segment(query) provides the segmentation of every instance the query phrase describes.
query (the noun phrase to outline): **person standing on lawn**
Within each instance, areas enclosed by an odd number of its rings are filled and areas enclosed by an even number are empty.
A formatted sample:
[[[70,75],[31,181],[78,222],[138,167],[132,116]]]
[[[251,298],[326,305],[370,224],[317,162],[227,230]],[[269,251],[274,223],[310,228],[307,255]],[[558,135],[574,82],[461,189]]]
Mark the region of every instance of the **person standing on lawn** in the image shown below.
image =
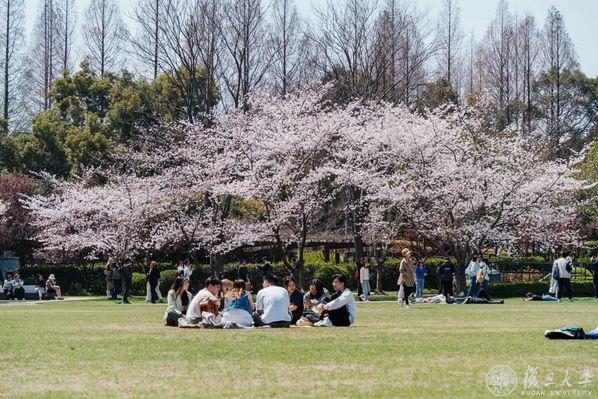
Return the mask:
[[[113,279],[112,275],[113,273],[112,268],[113,264],[113,260],[111,257],[106,264],[106,268],[104,272],[106,284],[106,295],[108,300],[110,300],[112,296],[113,284]]]
[[[130,304],[129,298],[129,294],[130,288],[132,284],[132,261],[127,257],[119,269],[120,279],[121,277],[122,291],[122,304]]]
[[[595,298],[598,298],[598,256],[595,255],[591,257],[590,270],[593,276],[593,294]]]
[[[272,273],[272,266],[267,257],[263,257],[262,260],[263,263],[261,267],[262,275],[263,279],[264,278]]]
[[[370,287],[370,279],[369,262],[367,258],[363,258],[361,261],[361,267],[359,271],[359,278],[362,288],[361,300],[365,301],[369,301]]]
[[[415,273],[414,262],[412,256],[412,251],[405,247],[402,251],[403,258],[401,261],[399,269],[399,277],[398,284],[403,287],[403,299],[401,303],[404,309],[409,309],[409,297],[415,290],[415,286],[416,282]]]
[[[569,302],[573,302],[573,298],[570,281],[573,267],[569,252],[565,250],[561,255],[554,263],[558,269],[558,280],[557,299],[560,303],[562,297],[566,290]]]
[[[475,256],[471,261],[467,268],[465,272],[469,277],[470,281],[470,285],[469,290],[467,296],[472,297],[476,297],[479,290],[482,284],[477,282],[478,274],[480,270],[481,266],[481,257]]]
[[[120,266],[119,264],[115,262],[112,266],[112,274],[113,286],[111,299],[113,300],[117,300],[118,298],[118,294],[121,293],[122,285],[122,283],[119,270]]]
[[[149,267],[149,271],[146,276],[146,279],[149,284],[150,296],[150,303],[156,303],[160,299],[156,292],[159,283],[160,277],[160,273],[158,267],[157,261],[151,261]],[[179,277],[184,277],[184,275],[180,275]]]
[[[455,268],[448,257],[445,257],[443,261],[439,266],[437,270],[437,273],[440,284],[440,289],[439,293],[447,297],[454,295],[453,290],[453,277],[455,272]]]
[[[245,283],[245,290],[250,293],[251,286],[247,264],[245,259],[241,259],[239,263],[239,265],[237,269],[237,280],[243,280]]]
[[[416,282],[416,298],[423,298],[423,293],[425,282],[425,277],[426,277],[428,273],[427,269],[419,259],[415,268]]]

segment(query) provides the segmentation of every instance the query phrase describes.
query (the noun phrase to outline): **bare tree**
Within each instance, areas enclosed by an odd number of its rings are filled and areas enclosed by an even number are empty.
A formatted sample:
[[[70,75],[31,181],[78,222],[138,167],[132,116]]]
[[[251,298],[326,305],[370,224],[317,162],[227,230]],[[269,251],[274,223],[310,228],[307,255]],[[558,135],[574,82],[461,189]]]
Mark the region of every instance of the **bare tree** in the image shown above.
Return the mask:
[[[565,26],[562,14],[555,7],[551,7],[548,12],[543,31],[543,37],[544,45],[542,54],[544,67],[550,76],[550,84],[548,91],[546,127],[545,128],[549,136],[553,137],[557,143],[560,136],[563,115],[562,96],[561,92],[563,85],[562,74],[565,69],[572,69],[578,66],[577,59],[574,47]]]
[[[31,80],[33,109],[47,110],[50,106],[50,91],[52,82],[58,70],[55,60],[57,46],[56,23],[57,17],[53,0],[44,0],[40,3],[40,7],[33,33],[28,65],[28,74]]]
[[[275,56],[272,67],[274,76],[274,84],[277,91],[284,96],[298,81],[302,66],[306,58],[307,44],[301,31],[301,22],[298,16],[296,6],[294,0],[275,0],[273,4],[273,18],[272,41],[274,45]]]
[[[375,37],[377,16],[375,3],[367,0],[349,0],[341,5],[337,2],[329,1],[324,9],[315,10],[319,23],[318,27],[310,30],[309,37],[317,46],[322,57],[320,61],[320,69],[331,79],[335,79],[339,91],[345,100],[355,97],[366,98],[371,98],[378,90],[375,84],[382,81],[373,79],[373,75],[384,68],[378,65],[376,71],[373,62],[373,53],[378,50],[375,44]]]
[[[76,20],[76,16],[74,0],[54,0],[56,3],[55,11],[56,15],[56,25],[55,23],[57,46],[57,56],[59,60],[58,65],[63,70],[69,71],[73,68],[75,61],[72,57],[72,50],[74,39]]]
[[[143,65],[145,65],[151,72],[153,78],[155,80],[160,70],[160,45],[161,35],[164,30],[161,25],[166,23],[164,12],[166,0],[139,0],[131,18],[138,24],[139,29],[135,36],[128,36],[128,41],[131,51]]]
[[[1,28],[2,50],[3,94],[2,99],[3,117],[7,131],[14,126],[11,116],[15,113],[15,97],[18,93],[19,87],[16,85],[22,77],[21,74],[22,67],[20,49],[22,45],[23,38],[24,4],[23,0],[0,0],[0,24]]]
[[[518,36],[518,48],[520,48],[521,66],[521,75],[522,89],[521,98],[523,106],[522,119],[522,130],[528,133],[532,131],[533,111],[533,84],[537,76],[539,64],[540,38],[540,33],[535,25],[535,20],[533,16],[527,14],[519,24],[517,28]]]
[[[214,75],[219,56],[220,40],[218,22],[221,18],[221,9],[218,0],[197,0],[190,2],[186,0],[167,0],[163,6],[163,23],[159,25],[158,56],[158,63],[171,83],[182,93],[185,111],[188,121],[192,123],[199,119],[201,114],[211,113],[213,105],[210,96],[216,91],[216,85]]]
[[[461,62],[461,55],[463,36],[460,26],[460,9],[458,4],[458,0],[443,0],[442,8],[437,25],[437,46],[438,52],[437,59],[439,67],[440,75],[443,76],[456,88],[458,80],[454,73],[459,70]]]
[[[121,41],[125,33],[125,28],[122,22],[118,5],[115,0],[91,0],[86,11],[86,22],[83,28],[88,53],[87,56],[91,64],[102,76],[108,71],[118,66],[121,48]]]
[[[488,29],[481,48],[481,52],[478,55],[484,66],[484,85],[492,97],[498,111],[497,126],[502,129],[512,121],[511,107],[513,98],[513,87],[514,83],[513,70],[513,34],[512,17],[509,11],[506,0],[500,0],[497,8],[496,15]]]
[[[226,0],[225,5],[225,11],[222,16],[222,22],[218,25],[225,52],[225,57],[221,66],[220,75],[235,108],[247,108],[247,97],[251,90],[264,84],[266,76],[274,61],[274,54],[269,37],[266,16],[267,9],[263,5],[261,0]]]

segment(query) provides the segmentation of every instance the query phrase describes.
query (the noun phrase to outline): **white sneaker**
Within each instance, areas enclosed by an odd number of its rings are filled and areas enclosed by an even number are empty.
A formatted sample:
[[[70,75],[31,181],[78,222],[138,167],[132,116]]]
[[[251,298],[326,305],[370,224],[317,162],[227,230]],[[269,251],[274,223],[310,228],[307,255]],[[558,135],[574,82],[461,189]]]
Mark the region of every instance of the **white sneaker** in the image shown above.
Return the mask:
[[[364,301],[366,300],[364,295],[362,295],[364,294],[360,295],[361,300]]]
[[[406,309],[410,309],[410,306],[408,304],[404,304],[403,308],[404,306],[404,309],[408,310]]]
[[[315,323],[314,326],[321,327],[333,327],[333,325],[329,318],[327,317],[326,317],[320,321]]]

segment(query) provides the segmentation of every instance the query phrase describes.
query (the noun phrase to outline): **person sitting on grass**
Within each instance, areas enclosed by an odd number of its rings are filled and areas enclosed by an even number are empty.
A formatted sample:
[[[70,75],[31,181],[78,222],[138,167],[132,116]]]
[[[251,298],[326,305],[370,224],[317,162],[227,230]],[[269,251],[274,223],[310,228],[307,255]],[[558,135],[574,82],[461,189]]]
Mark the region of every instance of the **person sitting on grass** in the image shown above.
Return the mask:
[[[43,300],[46,292],[46,282],[41,274],[37,274],[36,279],[35,291],[38,293],[39,299],[39,300]]]
[[[220,311],[224,310],[228,300],[228,295],[233,288],[234,282],[228,279],[221,279],[221,289],[218,295],[218,297],[220,300],[220,305],[219,309]]]
[[[274,275],[266,274],[263,279],[263,288],[257,293],[256,302],[256,311],[253,315],[254,325],[257,327],[269,326],[275,328],[281,328],[290,327],[291,315],[289,311],[290,301],[288,293],[284,288],[277,286],[278,280]]]
[[[233,323],[241,327],[251,327],[253,323],[252,314],[255,308],[252,296],[246,291],[246,283],[244,279],[239,279],[234,282],[232,289],[227,293],[227,303],[222,315],[222,321],[226,326],[226,323]]]
[[[333,287],[335,291],[333,295],[330,297],[330,301],[325,304],[318,305],[319,314],[323,316],[322,320],[313,325],[321,327],[344,326],[350,326],[355,322],[356,312],[355,300],[353,294],[347,287],[347,281],[346,276],[339,274],[333,275]]]
[[[182,277],[177,277],[167,295],[167,308],[164,315],[164,321],[166,325],[173,326],[178,326],[178,322],[182,317],[184,320],[188,308],[193,298],[192,294],[188,292],[189,286],[189,280]]]
[[[313,326],[313,324],[320,321],[321,319],[317,309],[317,305],[326,303],[329,293],[327,289],[323,287],[321,280],[317,279],[312,279],[309,290],[303,297],[304,306],[303,315],[296,324],[300,326]]]
[[[185,326],[189,326],[193,327],[198,326],[202,319],[202,309],[213,309],[213,306],[217,310],[220,305],[220,299],[217,297],[221,287],[221,281],[217,278],[212,276],[207,278],[205,282],[205,287],[196,294],[191,301],[188,307],[186,315]]]
[[[8,273],[3,285],[3,292],[6,297],[10,300],[14,300],[14,277],[13,273]]]
[[[289,295],[290,303],[289,310],[292,316],[291,323],[293,325],[302,317],[303,313],[304,306],[303,299],[303,294],[298,288],[297,290],[295,279],[291,276],[284,277],[283,284],[287,290]]]
[[[61,300],[63,299],[60,286],[57,285],[54,274],[50,274],[46,282],[46,293],[55,295],[56,299]]]
[[[24,283],[19,274],[15,274],[15,277],[13,281],[14,290],[13,291],[14,298],[17,300],[25,300],[25,294]]]
[[[523,299],[525,301],[557,301],[557,297],[547,294],[539,295],[535,295],[531,292],[528,292]]]

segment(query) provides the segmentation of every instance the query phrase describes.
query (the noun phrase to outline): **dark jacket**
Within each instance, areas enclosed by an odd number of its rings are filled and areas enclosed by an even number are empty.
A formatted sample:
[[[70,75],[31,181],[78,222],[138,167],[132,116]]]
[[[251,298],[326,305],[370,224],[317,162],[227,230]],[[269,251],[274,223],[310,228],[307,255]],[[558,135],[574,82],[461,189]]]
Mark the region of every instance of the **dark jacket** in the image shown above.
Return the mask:
[[[132,274],[131,265],[127,263],[122,265],[119,269],[120,279],[129,283],[129,285],[132,279]]]
[[[152,285],[157,285],[160,278],[160,273],[157,267],[152,267],[147,274],[147,278],[148,282]]]
[[[304,307],[303,297],[304,297],[303,293],[297,289],[295,289],[295,290],[290,296],[290,305],[294,305],[298,306],[296,310],[292,312],[292,317],[291,324],[293,324],[297,322],[301,317],[303,313]]]
[[[455,268],[450,261],[446,260],[439,265],[439,266],[437,270],[437,274],[440,281],[452,281],[453,277],[453,275],[455,272]]]

